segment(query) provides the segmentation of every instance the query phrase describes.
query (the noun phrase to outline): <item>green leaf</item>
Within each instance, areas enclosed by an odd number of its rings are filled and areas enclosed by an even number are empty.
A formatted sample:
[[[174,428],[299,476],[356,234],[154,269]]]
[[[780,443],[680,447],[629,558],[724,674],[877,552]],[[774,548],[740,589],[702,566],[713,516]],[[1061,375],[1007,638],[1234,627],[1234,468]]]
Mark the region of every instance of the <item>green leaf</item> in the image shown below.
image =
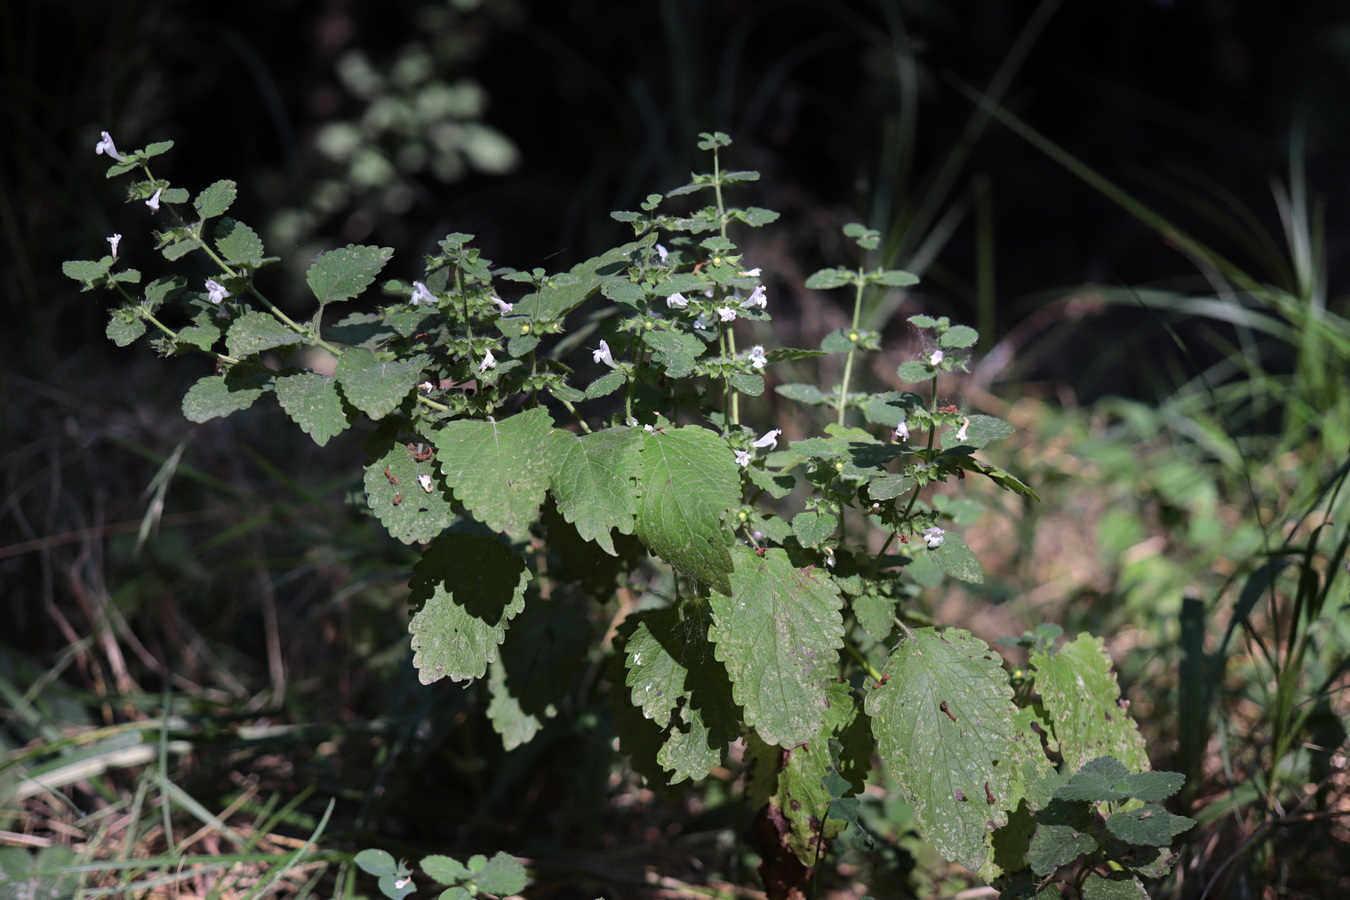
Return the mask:
[[[1040,825],[1030,843],[1027,860],[1036,875],[1043,877],[1097,849],[1098,843],[1094,837],[1085,830],[1069,825]]]
[[[970,456],[962,454],[948,454],[946,458],[965,470],[975,472],[989,478],[1002,488],[1033,500],[1039,501],[1039,495],[1031,488],[1011,474],[998,467],[987,464]]]
[[[220,216],[227,211],[237,196],[237,190],[235,182],[228,180],[221,180],[214,183],[202,191],[194,201],[194,206],[199,216],[203,219]]]
[[[781,837],[802,863],[810,867],[849,820],[843,811],[851,804],[854,808],[851,818],[857,828],[856,800],[838,799],[862,789],[867,767],[867,749],[872,745],[866,716],[859,708],[848,685],[835,683],[827,685],[827,707],[822,728],[802,745],[784,750],[766,743],[753,733],[747,741],[747,755],[752,763],[750,789],[752,806],[771,804],[775,811],[768,816],[781,831],[783,820],[789,826]],[[831,753],[831,744],[855,749],[853,754],[842,761],[843,773],[839,773]],[[832,793],[826,782],[838,790]]]
[[[1113,757],[1103,756],[1088,761],[1062,785],[1056,789],[1053,796],[1055,800],[1084,801],[1094,803],[1119,801],[1129,799],[1129,794],[1124,788],[1124,780],[1131,774],[1124,764]]]
[[[1184,785],[1184,777],[1181,773],[1157,771],[1134,772],[1120,782],[1120,786],[1134,799],[1149,802],[1157,802],[1175,794]]]
[[[789,474],[772,472],[752,466],[742,470],[752,484],[764,490],[775,499],[781,499],[789,494],[795,486],[797,480]]]
[[[393,255],[393,249],[349,244],[348,246],[321,254],[306,272],[306,281],[320,304],[349,300],[358,296],[368,288]]]
[[[462,420],[449,423],[431,436],[439,452],[441,468],[447,483],[464,506],[488,527],[517,539],[525,539],[531,525],[537,521],[554,468],[546,449],[555,446],[549,439],[553,421],[543,408],[536,407],[501,421]]]
[[[269,313],[251,311],[245,313],[230,325],[226,340],[227,351],[229,355],[239,358],[280,346],[289,346],[303,341],[304,337],[298,334]]]
[[[1011,435],[1014,431],[1013,427],[1005,421],[992,416],[982,415],[968,416],[969,422],[965,425],[966,435],[964,440],[957,440],[958,429],[947,430],[941,434],[941,443],[944,450],[959,446],[979,449],[995,440]]]
[[[934,373],[923,363],[916,360],[908,360],[900,365],[897,370],[897,377],[904,383],[918,383],[932,380]]]
[[[649,550],[680,571],[725,593],[731,588],[727,577],[732,567],[728,549],[733,537],[723,521],[725,513],[740,502],[740,482],[737,465],[725,441],[712,431],[695,425],[649,433],[644,431],[638,487],[640,494],[637,509],[636,533]]]
[[[546,456],[552,463],[550,480],[559,511],[567,521],[573,524],[583,539],[597,542],[609,555],[617,555],[610,532],[617,529],[621,534],[633,534],[637,507],[632,486],[640,474],[641,430],[630,428],[612,428],[582,436],[559,430],[551,432]]]
[[[804,384],[781,384],[774,389],[777,394],[791,400],[810,405],[820,405],[829,402],[830,398],[814,385]]]
[[[945,531],[941,545],[928,551],[940,567],[950,576],[966,582],[978,584],[983,582],[983,575],[977,559],[961,536],[951,531]]]
[[[907,416],[910,410],[923,407],[924,403],[922,396],[912,392],[886,392],[868,398],[863,408],[865,419],[872,424],[881,425],[894,430],[902,417]]]
[[[1106,877],[1092,873],[1083,881],[1082,900],[1148,900],[1149,896],[1141,881],[1125,872],[1118,872]]]
[[[972,346],[978,341],[978,332],[969,326],[957,325],[941,335],[938,342],[940,347],[947,349],[960,349]]]
[[[1143,738],[1120,701],[1119,689],[1103,639],[1081,634],[1052,655],[1043,651],[1032,652],[1029,663],[1036,671],[1036,685],[1060,746],[1066,768],[1071,771],[1097,757],[1112,756],[1130,771],[1147,771],[1150,765]]]
[[[631,255],[643,247],[638,243],[628,243],[574,266],[568,273],[554,277],[536,293],[528,295],[514,304],[513,316],[529,318],[546,323],[558,320],[592,296],[604,281],[623,274],[627,269]]]
[[[107,337],[120,347],[128,346],[145,333],[147,326],[145,320],[138,316],[134,308],[123,307],[112,311],[106,330]]]
[[[647,294],[641,285],[628,280],[613,278],[603,282],[601,286],[601,294],[614,302],[632,307],[640,307]]]
[[[103,261],[75,260],[70,260],[63,262],[62,267],[63,274],[72,279],[83,282],[87,287],[91,287],[93,282],[99,281],[108,273],[112,261],[110,257],[105,257]]]
[[[834,533],[838,526],[838,521],[836,517],[828,512],[824,513],[809,510],[798,514],[792,519],[792,527],[794,533],[803,547],[814,547],[825,541]]]
[[[1161,807],[1150,804],[1138,809],[1113,814],[1106,820],[1107,829],[1118,838],[1130,844],[1148,846],[1168,846],[1175,836],[1188,830],[1196,824],[1195,820],[1184,816],[1174,815]]]
[[[498,851],[477,874],[476,883],[480,892],[500,897],[504,897],[520,893],[526,885],[528,880],[524,866],[519,861],[502,851]]]
[[[759,396],[764,392],[765,382],[762,376],[749,372],[732,371],[727,377],[728,382],[737,391],[748,396]]]
[[[202,241],[195,239],[182,239],[163,247],[161,251],[166,260],[173,261],[181,258],[191,252],[204,246]]]
[[[367,443],[366,449],[373,461],[364,468],[364,485],[368,506],[392,537],[406,544],[425,543],[440,535],[455,519],[451,497],[437,471],[434,458],[420,459],[407,445],[397,440],[398,430],[392,423],[378,430]],[[429,478],[430,492],[422,486],[422,475]]]
[[[743,210],[735,211],[736,217],[751,227],[761,227],[777,220],[780,216],[779,212],[758,207],[748,207]],[[759,173],[753,173],[757,178]]]
[[[621,370],[612,370],[589,385],[584,393],[585,399],[595,399],[612,393],[626,382],[627,376]]]
[[[818,271],[814,273],[807,279],[805,286],[810,289],[817,290],[832,289],[857,282],[857,272],[841,268],[832,268]]]
[[[370,351],[359,347],[352,347],[343,352],[336,365],[335,376],[349,402],[375,420],[381,419],[396,408],[421,379],[425,356],[416,356],[405,359],[381,360]]]
[[[665,369],[665,374],[670,378],[686,378],[693,370],[695,359],[706,350],[706,345],[696,335],[663,331],[648,331],[643,336],[643,343],[654,352],[653,362]]]
[[[421,869],[430,877],[439,883],[446,885],[453,885],[473,878],[474,872],[462,863],[454,858],[442,855],[433,855],[422,858],[420,865]]]
[[[734,566],[729,590],[715,592],[711,598],[714,626],[709,630],[719,659],[724,663],[732,680],[734,698],[744,709],[745,720],[767,743],[789,748],[808,740],[820,730],[826,717],[826,685],[835,679],[838,652],[843,645],[842,599],[829,574],[815,567],[795,568],[783,550],[770,549],[761,557],[746,546],[733,549]]]
[[[547,720],[556,715],[558,707],[574,684],[577,671],[587,658],[592,629],[576,609],[565,608],[560,602],[540,598],[532,601],[514,622],[501,648],[500,657],[490,666],[488,716],[508,752],[532,740]]]
[[[174,146],[174,141],[164,141],[151,143],[138,154],[143,159],[147,159],[155,157],[167,152]]]
[[[861,332],[851,329],[836,329],[825,336],[822,341],[821,348],[824,353],[831,354],[847,353],[856,348],[856,336]],[[850,339],[850,334],[854,335],[854,339]]]
[[[637,626],[625,646],[626,684],[631,693],[632,703],[661,728],[663,742],[656,756],[658,764],[671,773],[668,784],[703,778],[722,761],[727,745],[739,736],[739,712],[732,698],[727,672],[711,655],[703,616],[674,606],[640,613]]]
[[[248,226],[229,217],[220,219],[215,228],[215,241],[217,248],[227,262],[247,262],[261,259],[264,255],[264,247],[257,234]]]
[[[312,372],[304,372],[296,374],[278,377],[275,388],[278,401],[289,417],[299,425],[303,431],[311,436],[319,446],[324,446],[329,440],[349,427],[350,422],[337,389],[334,379]]]
[[[851,607],[858,623],[872,640],[880,642],[885,640],[889,637],[895,626],[896,606],[894,599],[874,592],[869,592],[852,599]]]
[[[377,849],[366,849],[356,854],[354,861],[358,867],[369,874],[376,875],[395,874],[399,869],[393,856],[386,851]]]
[[[253,378],[228,378],[224,376],[208,376],[201,379],[190,388],[183,400],[183,413],[190,422],[201,423],[214,418],[227,416],[237,411],[249,408],[263,393],[263,389]]]
[[[410,600],[417,609],[409,626],[414,654],[413,664],[422,683],[429,684],[447,676],[456,682],[483,677],[506,633],[508,622],[524,609],[524,594],[529,578],[523,558],[501,542],[481,535],[449,534],[434,540],[415,566],[410,584]]]
[[[904,270],[881,270],[876,272],[873,279],[876,283],[888,286],[901,287],[911,286],[919,282],[918,276]]]
[[[906,475],[898,473],[892,473],[873,480],[868,485],[868,494],[873,500],[882,501],[892,499],[913,489],[918,480],[912,475]]]
[[[977,872],[989,857],[990,833],[1003,824],[1021,799],[1012,788],[1014,780],[1012,760],[1028,752],[1016,722],[1017,708],[1011,703],[1012,691],[998,655],[965,630],[914,629],[894,650],[883,671],[890,679],[867,693],[866,705],[881,754],[913,808],[923,835],[945,856]]]

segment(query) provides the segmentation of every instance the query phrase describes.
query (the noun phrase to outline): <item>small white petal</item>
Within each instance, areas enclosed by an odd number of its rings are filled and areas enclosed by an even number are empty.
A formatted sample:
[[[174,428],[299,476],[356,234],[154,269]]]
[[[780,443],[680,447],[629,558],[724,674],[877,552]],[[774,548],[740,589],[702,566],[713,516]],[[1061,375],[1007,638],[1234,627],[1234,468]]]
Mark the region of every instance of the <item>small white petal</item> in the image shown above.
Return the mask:
[[[688,301],[681,293],[677,292],[667,296],[667,304],[670,309],[685,309],[688,305]]]
[[[492,303],[497,306],[500,313],[504,315],[509,313],[513,310],[513,305],[502,300],[498,297],[494,295],[491,298]]]
[[[776,449],[778,436],[782,433],[780,429],[774,429],[767,432],[751,445],[757,448],[769,447],[771,449]]]
[[[897,440],[908,441],[910,436],[909,428],[908,427],[906,417],[902,416],[898,423],[894,433]]]
[[[423,283],[419,281],[413,281],[414,289],[410,298],[410,303],[413,307],[424,303],[428,305],[436,305],[435,297]]]
[[[625,419],[625,424],[630,427],[637,427],[638,423],[635,417],[630,416]]]
[[[105,154],[119,162],[125,162],[125,157],[119,153],[109,132],[103,131],[101,134],[101,139],[95,148],[96,154]]]
[[[121,239],[122,241],[122,236],[119,232],[106,239],[110,244],[112,260],[116,261],[118,257],[118,249]]]
[[[164,188],[158,188],[152,197],[146,201],[146,205],[153,211],[157,211],[160,206],[160,198]]]
[[[228,295],[227,289],[222,285],[213,279],[208,279],[205,283],[208,293],[208,299],[214,304],[220,304]]]
[[[497,362],[490,348],[485,351],[483,359],[479,367],[479,372],[484,372],[496,366]]]
[[[760,277],[762,269],[759,266],[739,273],[740,276],[749,277]]]
[[[737,312],[733,308],[724,306],[717,309],[717,312],[722,322],[733,322],[737,317]]]
[[[755,369],[763,369],[767,363],[766,355],[762,345],[756,345],[751,350],[748,355],[749,360]]]
[[[968,438],[967,430],[971,420],[967,417],[963,419],[963,423],[956,433],[956,439],[959,441],[966,441]]]
[[[933,526],[923,530],[922,535],[929,549],[934,549],[940,546],[943,542],[944,530],[936,526]]]
[[[693,322],[693,327],[697,329],[706,329],[708,324],[706,318],[706,314],[700,313]]]
[[[741,309],[758,308],[767,308],[766,292],[764,286],[760,285],[755,288],[750,297],[740,303]]]
[[[433,489],[432,484],[432,477],[428,474],[419,474],[418,479],[419,483],[424,491],[428,493],[431,493]]]
[[[655,247],[659,260],[663,265],[667,262],[669,254],[668,250],[662,244],[656,244]]]
[[[600,342],[599,348],[593,351],[593,362],[602,362],[614,369],[617,365],[613,359],[610,349],[606,341],[602,339]]]
[[[945,355],[943,351],[939,349],[934,351],[930,357],[929,362],[929,366],[936,366],[943,360]]]
[[[744,450],[735,450],[735,457],[737,464],[743,467],[748,466],[751,460],[751,456],[749,452]]]
[[[418,384],[418,388],[423,391],[429,393],[434,390],[434,385],[429,381]]]

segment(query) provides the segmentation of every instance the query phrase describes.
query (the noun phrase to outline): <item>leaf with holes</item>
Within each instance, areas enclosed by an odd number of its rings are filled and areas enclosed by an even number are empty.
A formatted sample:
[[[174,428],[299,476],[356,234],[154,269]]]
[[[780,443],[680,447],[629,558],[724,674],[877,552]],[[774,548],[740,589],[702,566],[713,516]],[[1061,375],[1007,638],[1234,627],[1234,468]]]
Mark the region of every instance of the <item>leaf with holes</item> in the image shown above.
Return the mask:
[[[1013,789],[1016,772],[1012,761],[1028,752],[1012,700],[1012,691],[999,657],[982,642],[963,630],[917,629],[895,648],[884,669],[889,682],[867,693],[866,705],[881,754],[912,807],[925,838],[947,857],[978,872],[989,857],[991,825],[1001,826],[1021,799]]]
[[[1052,654],[1037,650],[1029,660],[1036,673],[1036,684],[1051,723],[1067,768],[1074,770],[1096,757],[1111,756],[1132,771],[1146,771],[1150,765],[1143,738],[1133,720],[1121,705],[1119,687],[1102,639],[1082,634]]]
[[[418,460],[405,444],[398,441],[396,429],[382,427],[367,442],[366,451],[374,460],[365,467],[364,486],[369,508],[394,538],[408,544],[428,542],[442,533],[454,520],[453,498],[445,488],[433,460]],[[422,477],[427,479],[425,488]]]
[[[490,528],[518,539],[526,537],[530,526],[537,520],[554,468],[550,458],[552,421],[545,409],[537,407],[501,421],[462,420],[449,423],[432,435],[446,481],[457,497],[476,518]]]
[[[740,501],[740,479],[734,457],[723,439],[710,430],[695,426],[643,433],[636,526],[636,534],[652,552],[683,573],[726,593],[731,588],[727,577],[732,567],[728,549],[733,537],[723,521],[725,514]]]
[[[784,550],[770,549],[761,557],[746,546],[733,549],[734,566],[728,592],[715,592],[710,599],[714,624],[709,633],[732,681],[735,700],[745,709],[745,719],[767,743],[787,748],[811,739],[821,729],[827,705],[826,685],[834,679],[838,653],[843,644],[842,598],[829,575],[817,567],[795,568]]]
[[[409,627],[412,634],[413,663],[424,685],[448,677],[455,681],[481,678],[496,655],[510,621],[524,609],[524,594],[529,578],[523,558],[497,539],[477,535],[450,534],[434,540],[414,567],[409,599],[416,609]]]

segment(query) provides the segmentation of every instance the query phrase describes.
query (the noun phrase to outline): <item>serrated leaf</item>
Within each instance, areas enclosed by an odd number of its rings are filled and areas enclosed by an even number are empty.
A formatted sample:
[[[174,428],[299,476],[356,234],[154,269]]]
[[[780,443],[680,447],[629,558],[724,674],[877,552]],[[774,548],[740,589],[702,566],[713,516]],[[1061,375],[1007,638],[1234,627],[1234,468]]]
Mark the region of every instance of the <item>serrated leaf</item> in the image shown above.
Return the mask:
[[[765,391],[765,382],[762,376],[749,372],[733,371],[727,376],[727,380],[734,389],[747,396],[759,396]]]
[[[668,378],[685,378],[693,371],[695,359],[706,350],[706,345],[699,338],[692,334],[661,331],[649,331],[644,334],[642,338],[644,344],[654,352],[653,362],[664,369]]]
[[[1034,490],[1011,474],[996,466],[992,466],[970,456],[961,454],[949,454],[947,457],[963,469],[981,474],[989,478],[1002,488],[1033,500],[1040,501],[1039,495]]]
[[[406,445],[395,440],[396,430],[391,427],[377,432],[367,443],[367,451],[374,459],[364,470],[364,485],[368,506],[392,537],[406,544],[425,543],[440,535],[455,519],[451,496],[446,491],[436,469],[434,458],[419,460]],[[430,478],[431,491],[424,490],[421,479],[422,475]]]
[[[181,258],[191,252],[204,246],[202,241],[195,239],[182,239],[163,247],[161,251],[166,260],[173,261]]]
[[[594,294],[603,282],[624,272],[633,253],[643,246],[638,243],[629,243],[613,249],[599,256],[580,263],[563,275],[556,276],[538,291],[523,298],[514,304],[513,315],[547,323],[560,319]]]
[[[111,257],[106,257],[104,261],[78,260],[70,260],[63,262],[62,267],[63,274],[72,279],[88,284],[102,279],[110,269]]]
[[[184,415],[189,421],[200,423],[216,418],[226,416],[249,407],[263,394],[263,388],[251,379],[230,379],[227,384],[226,376],[212,376],[203,377],[191,387],[184,398],[182,407]]]
[[[941,568],[950,576],[969,583],[983,583],[983,575],[977,559],[964,540],[957,534],[948,530],[943,536],[942,542],[938,547],[931,549],[929,553]]]
[[[112,311],[106,330],[107,337],[120,347],[128,346],[145,333],[147,326],[145,320],[136,315],[134,310],[123,308]]]
[[[173,140],[164,141],[151,143],[138,154],[142,159],[147,159],[155,157],[164,153],[171,149],[174,145]]]
[[[777,220],[780,216],[779,212],[758,207],[749,207],[740,211],[737,217],[751,227],[761,227]],[[754,173],[757,178],[759,173]]]
[[[1126,873],[1114,873],[1106,878],[1096,874],[1090,875],[1083,881],[1082,900],[1148,900],[1148,894],[1141,881]]]
[[[221,218],[215,227],[215,241],[217,248],[227,262],[245,262],[259,259],[264,256],[264,247],[256,233],[248,226],[231,218]]]
[[[509,751],[533,739],[548,719],[556,715],[557,707],[572,688],[578,668],[586,660],[591,628],[577,610],[564,607],[561,603],[540,598],[533,600],[513,623],[497,659],[490,666],[488,716],[496,732],[501,736],[504,749]]]
[[[1150,765],[1144,742],[1134,722],[1120,703],[1119,687],[1102,639],[1081,633],[1075,640],[1064,645],[1054,655],[1039,650],[1031,654],[1030,662],[1036,671],[1036,683],[1067,767],[1071,772],[1096,757],[1112,756],[1130,771],[1148,771]]]
[[[978,340],[978,332],[973,328],[963,325],[956,325],[940,336],[938,342],[940,347],[947,349],[961,349],[974,345]]]
[[[1158,771],[1133,772],[1120,783],[1121,788],[1127,792],[1131,798],[1147,802],[1155,802],[1163,800],[1179,791],[1185,782],[1182,773]]]
[[[670,773],[669,784],[704,778],[722,760],[728,744],[739,736],[739,716],[726,671],[713,657],[702,617],[674,606],[640,614],[639,623],[625,647],[626,682],[634,705],[661,729],[662,743],[656,755],[657,764]]]
[[[1097,849],[1098,844],[1091,834],[1069,825],[1041,825],[1031,839],[1027,860],[1035,874],[1042,877],[1049,875],[1058,869]]]
[[[785,398],[810,405],[820,405],[828,402],[829,398],[814,385],[804,384],[782,384],[775,387],[775,392]]]
[[[1167,847],[1175,836],[1188,830],[1196,824],[1195,820],[1184,816],[1174,815],[1161,807],[1150,804],[1138,809],[1113,814],[1106,821],[1107,829],[1120,840],[1136,845]]]
[[[836,329],[825,336],[822,340],[821,347],[822,351],[829,354],[848,353],[856,347],[856,340],[849,340],[850,333],[857,335],[858,332],[845,329]]]
[[[1054,791],[1054,800],[1085,801],[1094,803],[1119,801],[1129,799],[1129,794],[1123,789],[1122,781],[1131,774],[1124,764],[1113,757],[1105,756],[1088,760],[1062,785]]]
[[[818,567],[794,568],[784,550],[770,549],[761,557],[747,547],[735,547],[732,556],[735,565],[728,590],[715,592],[710,598],[714,624],[709,634],[731,679],[735,701],[743,707],[745,720],[767,742],[787,749],[809,739],[823,727],[826,705],[826,685],[834,679],[838,653],[843,644],[842,598],[829,575]]]
[[[733,538],[722,518],[740,499],[740,483],[737,465],[724,440],[711,430],[695,426],[686,426],[650,433],[643,431],[636,526],[636,533],[649,550],[680,571],[723,592],[731,590],[728,578],[732,565],[728,550]]]
[[[153,307],[157,306],[181,292],[187,285],[186,279],[180,276],[169,276],[155,279],[147,285],[144,291],[145,301]]]
[[[474,872],[458,860],[444,855],[432,855],[422,858],[420,865],[421,869],[430,877],[441,884],[452,885],[472,878]]]
[[[200,192],[194,201],[194,206],[199,216],[203,219],[220,216],[227,211],[237,196],[236,184],[231,180],[219,180]]]
[[[633,487],[640,470],[641,431],[631,428],[612,428],[582,436],[556,429],[549,435],[550,449],[546,455],[552,463],[551,488],[560,513],[572,524],[583,539],[596,542],[611,556],[617,555],[610,532],[616,530],[623,534],[632,534],[635,528],[636,504]]]
[[[627,376],[621,370],[613,370],[590,384],[584,392],[585,399],[595,399],[612,393],[626,382]]]
[[[629,280],[616,278],[611,278],[601,283],[601,292],[606,298],[618,303],[633,307],[639,306],[646,299],[646,293],[641,285]]]
[[[381,419],[396,408],[421,379],[425,358],[418,356],[406,359],[382,360],[365,348],[351,347],[343,352],[336,365],[335,376],[349,402],[375,420]]]
[[[815,547],[830,537],[838,526],[838,519],[832,514],[810,510],[797,514],[792,521],[792,530],[803,547]]]
[[[901,287],[911,286],[920,282],[918,276],[903,270],[881,270],[875,273],[874,278],[876,283],[888,286]]]
[[[334,379],[312,372],[303,372],[297,374],[279,377],[276,382],[276,393],[278,401],[289,417],[299,425],[303,431],[311,436],[319,446],[324,446],[329,440],[349,427],[350,421],[344,409]]]
[[[892,473],[873,480],[868,485],[868,494],[873,500],[880,501],[892,499],[913,489],[918,480],[912,475],[906,475],[898,473]]]
[[[982,415],[972,415],[965,426],[966,438],[957,439],[958,429],[950,429],[941,434],[941,444],[944,450],[959,446],[979,449],[991,442],[1008,436],[1014,433],[1013,427],[1005,421],[992,416]]]
[[[478,873],[476,883],[480,892],[499,897],[503,897],[520,893],[528,881],[524,866],[518,860],[499,850]]]
[[[345,247],[320,254],[306,272],[306,282],[321,305],[353,299],[365,291],[392,257],[393,249],[350,244]]]
[[[872,640],[880,642],[889,637],[895,626],[896,610],[895,600],[873,592],[869,592],[852,599],[851,607],[858,623]]]
[[[242,357],[280,346],[287,346],[302,342],[304,338],[288,327],[271,314],[255,311],[250,311],[243,314],[230,325],[226,338],[227,354],[236,357]]]
[[[922,396],[912,392],[889,392],[868,397],[863,409],[866,420],[870,423],[894,429],[902,418],[906,416],[910,410],[923,407],[924,403]]]
[[[529,578],[523,558],[495,539],[478,535],[446,534],[433,542],[415,566],[410,584],[410,600],[417,609],[408,628],[412,634],[413,664],[423,685],[447,677],[459,681],[481,678],[496,655],[511,620],[524,609],[524,594]]]
[[[796,482],[795,478],[789,474],[783,473],[776,473],[752,466],[742,470],[752,484],[764,490],[775,499],[781,499],[789,494],[795,486]]]
[[[438,449],[441,468],[447,482],[459,500],[486,526],[518,539],[526,537],[530,526],[537,521],[554,468],[547,449],[555,446],[549,439],[553,421],[544,409],[537,407],[501,421],[463,420],[449,423],[431,436]]]
[[[931,380],[934,373],[920,361],[914,360],[908,360],[900,365],[897,370],[897,377],[904,383],[917,383]]]
[[[977,872],[989,857],[991,824],[1001,826],[1020,799],[1011,788],[1014,775],[1010,761],[1025,752],[1015,719],[1017,712],[1002,661],[986,644],[963,630],[914,629],[894,650],[884,669],[890,681],[868,692],[865,703],[881,753],[912,807],[925,838],[947,857]]]

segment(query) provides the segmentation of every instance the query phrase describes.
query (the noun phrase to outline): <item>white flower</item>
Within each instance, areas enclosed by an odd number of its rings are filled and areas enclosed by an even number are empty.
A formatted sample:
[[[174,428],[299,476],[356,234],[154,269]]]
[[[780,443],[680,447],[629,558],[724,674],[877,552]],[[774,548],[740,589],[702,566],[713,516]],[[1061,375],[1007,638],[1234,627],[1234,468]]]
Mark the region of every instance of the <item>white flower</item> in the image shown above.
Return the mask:
[[[483,359],[479,367],[479,372],[484,372],[496,366],[497,362],[490,347],[485,352]]]
[[[734,453],[737,464],[743,467],[748,466],[751,460],[751,456],[749,452],[744,450],[736,450]]]
[[[600,342],[599,348],[593,351],[593,361],[598,363],[602,362],[614,369],[618,367],[612,356],[611,351],[606,341],[602,339]]]
[[[767,432],[751,445],[757,448],[769,447],[771,449],[776,449],[778,436],[782,433],[780,429],[774,429]]]
[[[228,295],[227,289],[222,285],[213,279],[208,279],[205,283],[208,293],[208,299],[214,304],[220,304]]]
[[[429,393],[434,390],[434,385],[429,381],[418,384],[418,388],[423,391]]]
[[[637,427],[638,423],[635,417],[629,416],[625,419],[625,424],[630,427]]]
[[[101,134],[101,140],[95,147],[96,154],[106,154],[116,161],[121,162],[125,162],[125,157],[119,153],[109,132],[103,131]]]
[[[153,211],[157,211],[160,206],[160,198],[164,188],[157,188],[157,189],[151,198],[146,201],[146,205]]]
[[[688,305],[688,300],[679,292],[675,292],[667,297],[667,306],[671,309],[685,309]]]
[[[894,435],[897,440],[908,441],[910,436],[909,428],[908,427],[906,417],[902,415],[898,422]]]
[[[707,322],[705,313],[700,313],[693,322],[693,327],[696,329],[706,329],[708,324]]]
[[[418,481],[424,491],[428,493],[431,493],[433,489],[432,484],[432,477],[428,474],[420,474],[418,477]]]
[[[510,313],[513,308],[513,304],[505,302],[500,298],[494,295],[490,298],[492,303],[497,306],[500,313],[504,315]]]
[[[827,567],[834,567],[836,560],[832,548],[828,547],[824,547],[824,552],[826,556],[825,563]]]
[[[733,322],[737,317],[736,310],[727,306],[717,308],[717,312],[722,322]]]
[[[754,369],[763,369],[767,362],[766,354],[762,345],[756,345],[749,351],[748,358]]]
[[[939,349],[934,351],[931,355],[929,361],[929,366],[936,366],[943,360],[945,355],[943,351]]]
[[[660,244],[656,244],[655,249],[661,264],[663,265],[667,262],[669,254],[667,248]]]
[[[118,248],[119,244],[122,239],[122,236],[119,232],[106,239],[110,245],[112,258],[115,262],[118,257]]]
[[[922,532],[923,537],[929,549],[934,549],[940,546],[943,541],[944,530],[936,526],[931,526]]]
[[[956,433],[956,440],[964,442],[968,439],[968,427],[970,423],[970,419],[967,417],[963,419],[963,423]]]
[[[759,308],[763,309],[767,307],[766,293],[763,284],[755,288],[750,297],[740,303],[741,309]]]
[[[740,272],[739,275],[745,277],[760,277],[762,269],[759,267]]]
[[[415,307],[423,303],[430,305],[435,305],[436,301],[434,296],[425,285],[425,284],[419,281],[413,281],[414,289],[410,298],[410,304]]]

